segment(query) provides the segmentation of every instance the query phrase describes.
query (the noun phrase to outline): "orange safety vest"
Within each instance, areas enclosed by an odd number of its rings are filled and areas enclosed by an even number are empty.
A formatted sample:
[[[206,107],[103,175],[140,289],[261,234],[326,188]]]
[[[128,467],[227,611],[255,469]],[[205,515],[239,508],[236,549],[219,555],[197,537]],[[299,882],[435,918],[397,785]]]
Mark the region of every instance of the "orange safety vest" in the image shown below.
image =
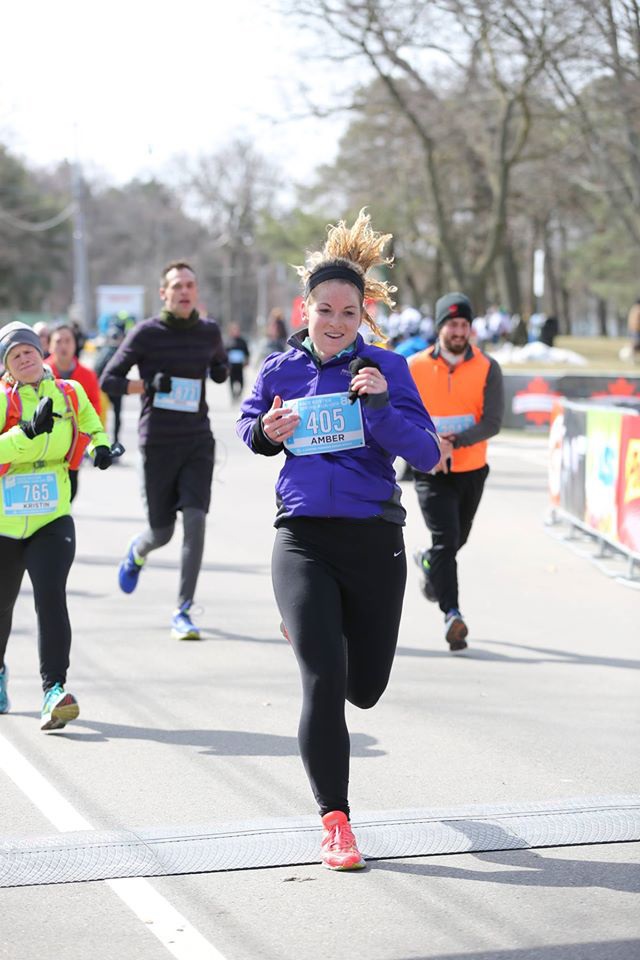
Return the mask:
[[[440,356],[433,356],[435,346],[412,356],[409,361],[409,367],[423,402],[434,422],[439,434],[458,433],[481,420],[484,406],[484,391],[490,367],[489,359],[477,348],[471,347],[472,355],[453,368]],[[452,459],[452,471],[465,472],[481,468],[487,463],[487,441],[481,441],[471,446],[454,449]]]
[[[71,418],[72,426],[72,440],[65,459],[70,469],[78,470],[86,448],[91,440],[91,435],[79,431],[78,420],[78,398],[75,390],[70,382],[60,379],[56,379],[55,384],[61,392],[65,400],[67,412],[72,414]],[[4,433],[13,427],[19,424],[22,418],[22,401],[18,389],[18,385],[10,385],[5,381],[0,381],[0,387],[5,393],[7,400],[7,406],[5,422],[0,433]],[[0,476],[5,475],[11,467],[10,463],[0,464]]]

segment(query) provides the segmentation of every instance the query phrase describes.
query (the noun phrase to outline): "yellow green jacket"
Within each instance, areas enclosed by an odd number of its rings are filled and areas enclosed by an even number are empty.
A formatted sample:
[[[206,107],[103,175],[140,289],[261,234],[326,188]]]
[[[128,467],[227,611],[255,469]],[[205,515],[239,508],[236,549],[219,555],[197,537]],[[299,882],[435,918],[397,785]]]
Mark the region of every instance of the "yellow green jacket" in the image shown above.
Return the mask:
[[[59,517],[70,514],[70,485],[68,464],[65,459],[72,442],[74,410],[69,411],[64,395],[49,373],[36,388],[30,385],[20,385],[18,390],[22,405],[22,421],[30,420],[40,400],[46,396],[53,399],[53,412],[59,414],[61,418],[55,418],[52,432],[29,439],[18,424],[0,435],[0,464],[9,464],[9,471],[0,478],[0,491],[2,507],[0,514],[0,536],[21,539],[28,538],[41,528]],[[87,452],[92,453],[97,446],[110,446],[110,441],[81,384],[71,380],[78,399],[78,429],[92,437]],[[6,423],[8,401],[4,390],[0,390],[0,432]]]

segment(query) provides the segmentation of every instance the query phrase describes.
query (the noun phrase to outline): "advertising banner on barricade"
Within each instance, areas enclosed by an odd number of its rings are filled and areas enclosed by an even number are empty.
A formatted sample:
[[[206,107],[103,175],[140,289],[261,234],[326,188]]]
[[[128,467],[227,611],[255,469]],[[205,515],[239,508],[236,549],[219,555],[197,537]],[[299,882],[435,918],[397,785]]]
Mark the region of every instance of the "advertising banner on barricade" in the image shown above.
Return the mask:
[[[560,505],[563,447],[564,433],[564,404],[560,399],[554,406],[551,412],[551,420],[549,432],[549,451],[548,472],[549,494],[552,505],[556,507]]]
[[[552,506],[560,510],[570,522],[572,518],[583,528],[600,535],[613,546],[640,558],[640,404],[626,403],[619,407],[603,406],[596,401],[572,401],[562,397],[553,407],[549,439],[549,493]]]
[[[587,446],[585,470],[585,520],[591,528],[609,537],[617,537],[617,506],[616,501],[620,451],[620,432],[622,413],[616,410],[606,409],[588,409],[587,414]]]
[[[526,374],[503,369],[505,408],[503,427],[546,432],[553,416],[552,412],[559,399],[564,398],[587,401],[596,400],[602,404],[609,400],[613,403],[632,403],[640,401],[640,376],[636,374],[621,376],[617,374],[604,375],[588,374],[560,374],[551,371]]]
[[[559,501],[561,508],[581,521],[585,519],[586,502],[585,497],[587,440],[587,408],[566,404],[563,415],[563,431]]]
[[[640,416],[624,416],[621,427],[620,450],[620,465],[617,489],[618,517],[618,539],[634,552],[640,554]]]

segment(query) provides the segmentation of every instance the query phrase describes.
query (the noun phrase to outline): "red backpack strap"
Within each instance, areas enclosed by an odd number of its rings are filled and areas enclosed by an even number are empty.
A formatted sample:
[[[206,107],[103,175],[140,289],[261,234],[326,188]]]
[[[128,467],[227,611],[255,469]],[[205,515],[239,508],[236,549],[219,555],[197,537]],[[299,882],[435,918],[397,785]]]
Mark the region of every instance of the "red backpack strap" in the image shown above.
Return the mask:
[[[17,388],[17,384],[11,385],[4,380],[0,380],[0,388],[5,394],[7,402],[5,420],[0,433],[6,432],[13,427],[20,423],[22,416],[22,401]],[[0,476],[6,474],[10,468],[10,463],[0,464]]]
[[[0,432],[4,433],[20,422],[22,414],[22,401],[17,388],[17,384],[11,385],[4,380],[0,380],[0,387],[6,395],[7,401],[7,406],[5,420],[4,424]]]
[[[71,444],[65,458],[69,466],[69,469],[78,470],[87,447],[91,440],[91,435],[79,431],[78,416],[79,405],[77,393],[72,384],[68,381],[56,378],[55,383],[58,388],[64,396],[68,412],[73,406],[74,415],[72,419],[72,425],[73,431]]]

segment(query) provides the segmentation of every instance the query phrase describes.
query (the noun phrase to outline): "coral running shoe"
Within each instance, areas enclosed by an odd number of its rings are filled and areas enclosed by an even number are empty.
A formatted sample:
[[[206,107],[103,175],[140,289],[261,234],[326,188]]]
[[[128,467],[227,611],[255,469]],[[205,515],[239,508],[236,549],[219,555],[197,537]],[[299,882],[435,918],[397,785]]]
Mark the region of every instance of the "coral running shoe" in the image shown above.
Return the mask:
[[[79,706],[74,696],[64,690],[61,683],[57,683],[45,693],[44,701],[41,713],[41,722],[40,729],[44,731],[50,731],[62,729],[69,722],[76,719],[79,714]]]
[[[357,847],[355,838],[348,819],[345,813],[341,811],[330,811],[322,817],[324,832],[321,844],[321,857],[323,865],[330,869],[341,871],[363,869],[366,865]]]

